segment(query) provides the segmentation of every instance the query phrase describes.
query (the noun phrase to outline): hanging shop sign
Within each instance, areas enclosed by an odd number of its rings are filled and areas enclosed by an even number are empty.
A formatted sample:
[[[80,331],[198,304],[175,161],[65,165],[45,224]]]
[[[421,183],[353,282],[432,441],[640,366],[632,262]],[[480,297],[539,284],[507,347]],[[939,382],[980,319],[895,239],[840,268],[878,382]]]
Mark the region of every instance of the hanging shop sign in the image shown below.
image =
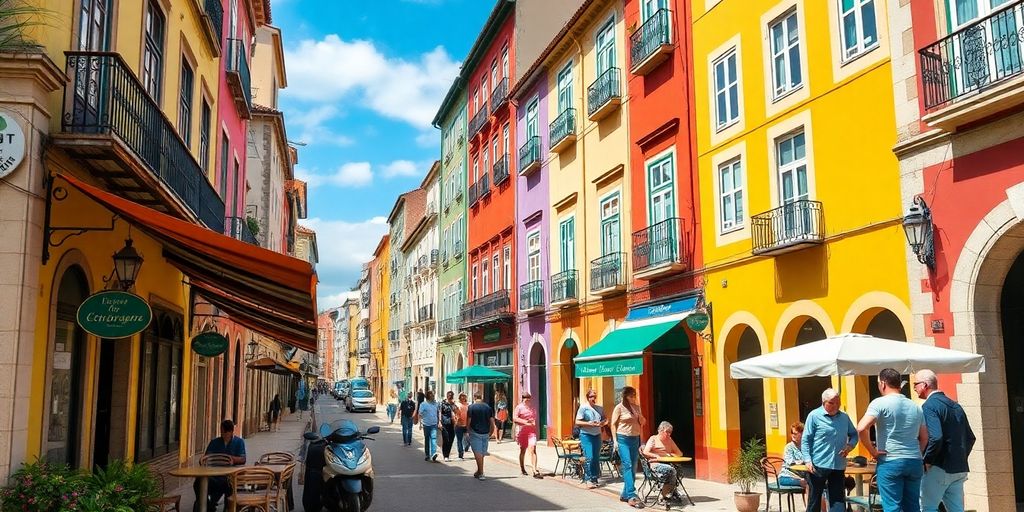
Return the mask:
[[[492,342],[497,341],[501,338],[501,333],[500,328],[495,328],[484,332],[483,337],[483,342]]]
[[[691,312],[696,309],[698,297],[694,296],[689,297],[670,302],[632,308],[628,312],[626,320],[638,320]]]
[[[222,354],[227,351],[229,344],[228,340],[222,335],[215,331],[210,331],[198,334],[192,340],[191,346],[192,350],[198,354],[209,357],[214,357]]]
[[[709,323],[709,315],[706,313],[697,311],[686,317],[686,323],[691,330],[698,333],[704,331],[707,327]]]
[[[98,337],[112,339],[125,338],[136,334],[146,329],[152,320],[152,311],[149,305],[143,298],[128,292],[109,290],[90,295],[80,306],[77,313],[77,323],[87,332]]]
[[[12,173],[24,159],[26,146],[26,141],[24,133],[21,127],[14,117],[10,113],[6,112],[0,111],[0,178],[4,178]]]

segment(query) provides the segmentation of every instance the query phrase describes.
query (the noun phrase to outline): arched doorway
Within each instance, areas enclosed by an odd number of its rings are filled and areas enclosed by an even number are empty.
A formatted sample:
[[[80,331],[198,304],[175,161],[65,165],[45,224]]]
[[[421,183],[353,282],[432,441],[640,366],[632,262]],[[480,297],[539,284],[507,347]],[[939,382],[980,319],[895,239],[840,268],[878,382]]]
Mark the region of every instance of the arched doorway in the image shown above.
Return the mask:
[[[234,357],[234,368],[233,387],[234,391],[233,396],[234,400],[232,420],[238,423],[240,418],[239,413],[239,409],[241,402],[241,395],[240,391],[242,386],[241,381],[242,353],[242,346],[241,337],[236,338]],[[282,399],[284,404],[288,404],[289,396]]]
[[[445,354],[441,352],[440,356],[440,362],[439,367],[440,373],[437,378],[437,382],[445,391],[454,389],[452,385],[448,383],[446,378],[448,373],[448,368],[449,360]]]
[[[765,441],[764,383],[762,379],[739,379],[736,386],[739,421],[740,441],[744,443],[755,438]],[[740,336],[737,347],[736,362],[761,355],[761,347],[756,334],[753,329],[747,325]]]
[[[559,399],[560,413],[562,420],[559,426],[563,435],[571,431],[574,421],[580,395],[580,380],[575,375],[575,358],[579,353],[578,345],[570,337],[563,345],[558,354],[558,375],[560,395]]]
[[[530,370],[529,374],[530,382],[530,387],[538,417],[538,436],[542,439],[546,438],[547,418],[547,371],[546,356],[541,343],[535,341],[530,353]]]
[[[893,312],[883,309],[873,317],[865,330],[865,334],[880,338],[902,341],[907,341],[904,327],[899,319]],[[868,377],[868,385],[869,401],[882,396],[878,389],[878,379],[876,374]],[[911,397],[910,385],[902,387],[902,392],[906,397]],[[909,375],[904,375],[902,380],[909,382]],[[872,430],[872,438],[874,438],[874,430]]]
[[[1016,362],[1024,360],[1024,345],[1020,341],[1024,336],[1024,257],[1018,256],[1011,266],[1006,276],[1001,293],[1000,302],[1000,321],[1002,328],[1002,345],[1006,367],[1005,376],[1009,415],[1010,439],[1016,500],[1019,506],[1024,500],[1024,434],[1024,372],[1012,371],[1012,365]],[[974,430],[979,430],[977,425]]]
[[[79,266],[71,266],[64,272],[57,290],[52,365],[49,386],[50,390],[49,405],[48,430],[46,437],[44,459],[49,462],[65,464],[77,469],[82,465],[80,440],[83,392],[82,380],[87,336],[76,321],[77,309],[89,294],[89,284],[84,272]]]
[[[806,378],[797,379],[799,412],[798,421],[804,421],[808,413],[821,406],[821,396],[823,391],[833,385],[830,377],[806,377]],[[811,317],[804,317],[795,321],[801,324],[795,335],[795,346],[825,339],[826,335],[824,330],[819,321]]]

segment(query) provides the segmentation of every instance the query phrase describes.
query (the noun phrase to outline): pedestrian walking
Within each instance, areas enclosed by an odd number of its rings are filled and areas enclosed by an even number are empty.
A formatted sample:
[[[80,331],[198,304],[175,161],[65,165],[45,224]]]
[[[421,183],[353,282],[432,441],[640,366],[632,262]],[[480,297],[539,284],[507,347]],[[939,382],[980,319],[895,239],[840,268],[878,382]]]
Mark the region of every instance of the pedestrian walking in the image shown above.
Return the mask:
[[[642,455],[648,459],[652,472],[660,477],[660,480],[664,482],[660,491],[659,503],[667,507],[674,503],[682,503],[682,498],[676,490],[677,482],[677,472],[674,465],[656,462],[660,457],[682,457],[682,452],[672,438],[673,426],[667,421],[662,421],[659,425],[656,434],[651,436],[641,449]]]
[[[517,429],[516,440],[520,449],[519,462],[522,475],[528,475],[524,464],[526,455],[530,455],[530,463],[533,477],[539,479],[543,478],[539,470],[537,463],[536,444],[538,435],[537,424],[537,414],[531,403],[532,397],[531,392],[523,391],[521,395],[521,401],[513,411],[513,422]]]
[[[467,415],[470,441],[477,467],[476,472],[472,475],[480,481],[484,481],[484,457],[488,455],[488,444],[491,433],[496,430],[494,411],[489,404],[484,402],[481,394],[477,391],[474,395],[474,403],[468,407]]]
[[[806,462],[809,493],[807,501],[807,512],[820,512],[823,494],[827,494],[828,508],[829,512],[842,512],[846,509],[845,500],[845,469],[847,465],[846,456],[858,444],[858,432],[848,415],[840,410],[840,395],[835,389],[827,388],[821,395],[822,405],[809,413],[806,419],[801,444],[802,459]]]
[[[409,446],[412,444],[412,437],[414,418],[416,414],[417,406],[410,396],[406,395],[405,399],[399,404],[400,412],[400,417],[402,432],[403,446]]]
[[[637,400],[637,391],[631,386],[626,386],[622,389],[620,403],[614,408],[611,418],[611,426],[615,430],[614,449],[620,456],[622,473],[624,485],[620,497],[620,501],[626,502],[631,506],[638,509],[644,508],[644,504],[639,498],[636,492],[635,479],[635,471],[639,455],[639,444],[642,427],[646,422]]]
[[[922,453],[928,442],[928,432],[923,420],[923,413],[915,403],[901,393],[901,374],[894,369],[886,368],[878,374],[878,388],[882,395],[869,403],[867,410],[857,427],[861,441],[871,456],[877,460],[876,480],[884,512],[920,512],[921,480],[924,472]],[[870,430],[873,425],[876,430],[877,444],[870,442]]]
[[[391,388],[388,402],[386,406],[387,415],[388,415],[390,423],[393,424],[395,417],[397,413],[398,405],[397,394],[395,390]]]
[[[450,462],[451,449],[455,440],[455,427],[457,406],[454,400],[454,393],[451,391],[447,391],[445,400],[442,401],[439,408],[442,439],[442,453],[445,462]]]
[[[941,502],[947,512],[965,512],[964,485],[969,473],[968,457],[972,450],[976,439],[962,407],[939,389],[936,375],[933,371],[925,369],[916,373],[914,388],[920,398],[925,400],[921,407],[928,436],[927,443],[923,453],[924,473],[921,483],[921,512],[936,512]]]
[[[426,396],[423,390],[419,389],[416,394],[416,399],[417,407],[425,400],[425,396]]]
[[[437,462],[437,447],[436,443],[438,426],[440,421],[439,407],[435,399],[433,391],[428,390],[425,394],[425,398],[423,402],[419,404],[418,413],[419,420],[424,434],[424,445],[425,461]]]
[[[495,433],[496,442],[500,443],[503,439],[505,431],[505,426],[508,419],[508,403],[506,395],[503,389],[499,389],[495,395],[495,415],[497,427]]]
[[[270,403],[268,411],[269,421],[269,429],[272,431],[278,431],[278,427],[281,410],[282,408],[279,394],[276,394]]]
[[[601,406],[596,405],[597,397],[597,392],[591,388],[586,393],[587,402],[579,407],[576,416],[576,423],[580,431],[579,435],[581,446],[586,462],[584,469],[584,481],[589,489],[597,488],[601,472],[600,465],[600,453],[602,446],[601,429],[607,425],[608,421]]]
[[[469,449],[468,430],[468,412],[469,406],[466,393],[459,393],[458,402],[456,405],[456,418],[454,430],[459,459],[464,460],[465,452]]]

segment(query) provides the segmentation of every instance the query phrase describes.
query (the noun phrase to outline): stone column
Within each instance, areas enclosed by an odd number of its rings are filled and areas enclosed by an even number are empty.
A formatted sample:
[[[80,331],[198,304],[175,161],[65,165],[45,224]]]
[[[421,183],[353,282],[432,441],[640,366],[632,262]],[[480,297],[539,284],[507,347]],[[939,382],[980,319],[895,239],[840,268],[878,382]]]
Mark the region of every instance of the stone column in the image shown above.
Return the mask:
[[[50,131],[51,123],[50,107],[54,92],[61,88],[67,79],[61,70],[43,53],[0,53],[0,109],[18,121],[26,138],[25,160],[0,185],[0,481],[6,481],[9,474],[25,460],[30,397],[32,392],[32,364],[34,359],[47,355],[35,353],[35,332],[44,221],[44,196],[43,142]]]

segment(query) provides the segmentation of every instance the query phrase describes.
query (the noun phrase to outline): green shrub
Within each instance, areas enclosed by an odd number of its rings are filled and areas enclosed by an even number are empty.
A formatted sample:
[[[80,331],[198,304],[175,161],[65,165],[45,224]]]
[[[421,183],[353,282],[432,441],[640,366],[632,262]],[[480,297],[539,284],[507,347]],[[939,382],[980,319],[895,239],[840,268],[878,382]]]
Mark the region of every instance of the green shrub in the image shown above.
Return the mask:
[[[88,492],[88,483],[82,474],[71,470],[65,465],[56,465],[41,461],[24,464],[10,477],[10,485],[0,491],[0,502],[4,511],[45,512],[77,512],[79,503]]]
[[[765,447],[761,439],[755,438],[746,442],[737,452],[736,458],[729,463],[727,474],[729,483],[735,483],[739,488],[741,493],[750,493],[754,484],[762,478],[760,461],[765,455]]]
[[[80,509],[84,512],[99,511],[124,512],[142,511],[147,509],[147,500],[160,496],[160,490],[154,477],[146,465],[131,465],[116,459],[105,468],[98,468],[95,473],[87,477],[89,492]]]

